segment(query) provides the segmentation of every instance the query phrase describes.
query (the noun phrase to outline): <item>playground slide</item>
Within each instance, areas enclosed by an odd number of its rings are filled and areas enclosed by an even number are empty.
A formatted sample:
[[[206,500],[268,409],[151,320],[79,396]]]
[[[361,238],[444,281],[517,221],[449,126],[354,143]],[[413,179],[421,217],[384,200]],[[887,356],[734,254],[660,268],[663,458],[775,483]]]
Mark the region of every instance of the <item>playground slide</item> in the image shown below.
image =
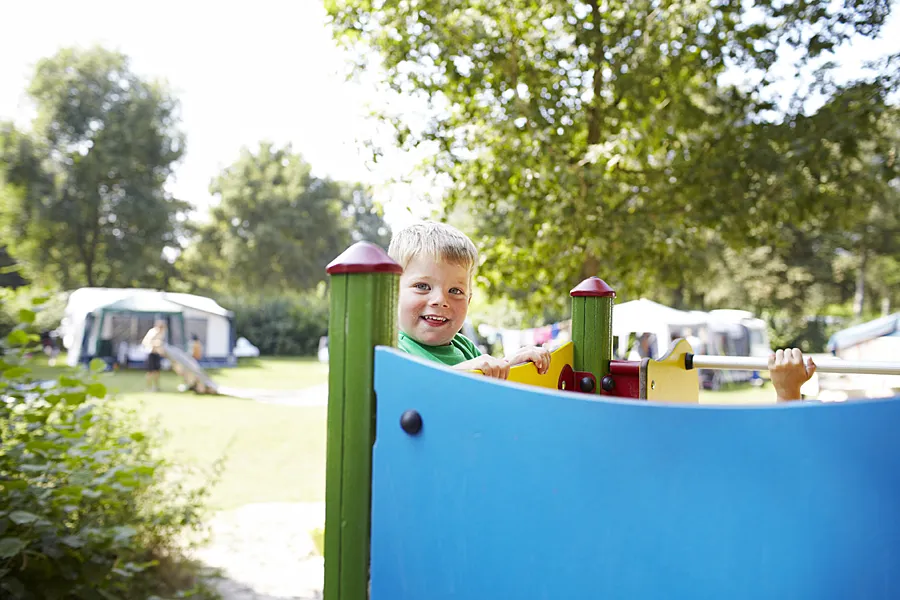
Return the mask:
[[[191,355],[177,347],[167,344],[163,347],[163,355],[171,361],[173,370],[183,378],[188,388],[193,390],[197,393],[204,394],[218,394],[218,387],[208,376],[203,369]]]

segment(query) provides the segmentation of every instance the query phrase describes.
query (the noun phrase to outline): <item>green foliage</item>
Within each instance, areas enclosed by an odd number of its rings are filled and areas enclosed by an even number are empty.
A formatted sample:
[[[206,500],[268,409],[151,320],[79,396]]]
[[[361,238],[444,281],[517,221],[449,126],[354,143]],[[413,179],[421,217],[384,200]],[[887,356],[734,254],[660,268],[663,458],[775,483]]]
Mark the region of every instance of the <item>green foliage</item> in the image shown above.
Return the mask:
[[[870,305],[874,305],[872,309],[880,311],[887,308],[886,312],[891,311],[891,306],[895,312],[900,306],[900,261],[897,253],[893,256],[879,256],[874,259],[867,274],[869,289],[873,291],[870,297]],[[900,238],[900,228],[896,233]]]
[[[27,284],[26,280],[21,276],[20,269],[13,259],[9,256],[5,246],[0,246],[0,287],[10,287],[15,288]]]
[[[342,198],[344,214],[349,221],[351,237],[353,242],[366,241],[387,249],[391,238],[391,229],[383,219],[383,209],[373,198],[367,189],[360,184],[344,184]]]
[[[299,356],[316,354],[320,337],[327,334],[329,305],[323,285],[315,291],[302,293],[285,293],[276,295],[254,296],[247,295],[227,299],[226,305],[232,308],[237,335],[245,337],[258,347],[262,355],[271,356]]]
[[[35,281],[57,281],[61,287],[159,285],[169,275],[161,254],[166,246],[178,247],[179,215],[188,207],[163,189],[184,148],[183,135],[177,131],[178,105],[162,84],[145,81],[132,73],[126,56],[94,47],[86,50],[64,49],[38,63],[28,92],[38,111],[30,133],[17,132],[10,124],[0,128],[0,230],[12,256],[25,267],[26,276]]]
[[[54,330],[59,326],[63,318],[68,297],[67,293],[54,290],[42,289],[34,285],[28,285],[12,290],[0,290],[0,333],[4,336],[10,332],[15,324],[22,321],[22,314],[33,313],[33,321],[28,322],[35,331],[42,332]],[[3,322],[10,325],[4,330]]]
[[[135,414],[121,408],[92,373],[73,369],[57,380],[38,381],[31,378],[27,355],[38,339],[31,327],[37,316],[33,311],[21,310],[19,324],[3,339],[0,363],[0,498],[0,595],[4,598],[29,599],[144,599],[161,594],[205,594],[204,588],[191,579],[191,570],[184,570],[179,539],[188,534],[200,532],[205,488],[187,487],[173,466],[156,458],[155,437],[141,431]]]
[[[876,36],[890,11],[889,1],[836,4],[828,1],[740,3],[626,1],[489,2],[332,0],[326,4],[336,36],[357,52],[360,68],[379,61],[393,90],[425,99],[433,110],[429,123],[412,128],[402,114],[382,114],[406,148],[428,143],[437,149],[428,167],[453,182],[444,205],[446,213],[468,212],[473,222],[472,235],[484,255],[478,281],[493,293],[510,297],[537,313],[566,304],[565,290],[585,276],[600,275],[625,296],[677,296],[679,300],[701,300],[718,257],[708,246],[742,253],[762,246],[787,259],[777,286],[790,286],[798,266],[787,252],[797,241],[832,236],[820,251],[862,253],[864,240],[890,231],[887,220],[873,219],[877,204],[891,212],[897,207],[896,112],[888,100],[898,86],[896,60],[873,65],[856,80],[838,85],[831,76],[834,65],[825,64],[782,113],[771,100],[769,69],[783,44],[795,47],[798,67],[824,56],[853,35]],[[730,66],[749,75],[739,86],[723,84],[722,76]],[[741,305],[744,298],[732,294],[729,301]],[[887,243],[876,252],[891,255]]]
[[[836,332],[849,326],[852,322],[851,318],[830,320],[824,318],[808,319],[799,320],[785,315],[769,317],[769,328],[770,342],[773,349],[784,348],[798,348],[805,353],[826,353],[828,339]]]
[[[193,244],[184,254],[178,265],[184,279],[195,283],[198,289],[255,293],[261,291],[308,290],[325,279],[325,266],[354,240],[363,239],[384,244],[389,238],[389,231],[371,197],[362,186],[345,184],[314,176],[310,165],[289,147],[279,148],[263,142],[255,153],[245,148],[238,160],[213,180],[210,191],[221,200],[211,211],[211,223],[199,228]]]

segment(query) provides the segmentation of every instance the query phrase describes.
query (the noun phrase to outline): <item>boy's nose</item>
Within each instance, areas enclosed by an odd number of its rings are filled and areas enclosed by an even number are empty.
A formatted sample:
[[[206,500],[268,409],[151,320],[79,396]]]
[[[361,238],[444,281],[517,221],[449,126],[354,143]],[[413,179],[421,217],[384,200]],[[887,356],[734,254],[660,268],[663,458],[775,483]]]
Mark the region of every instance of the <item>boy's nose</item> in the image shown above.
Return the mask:
[[[447,306],[447,303],[444,294],[440,293],[436,293],[432,295],[430,304],[433,305]]]

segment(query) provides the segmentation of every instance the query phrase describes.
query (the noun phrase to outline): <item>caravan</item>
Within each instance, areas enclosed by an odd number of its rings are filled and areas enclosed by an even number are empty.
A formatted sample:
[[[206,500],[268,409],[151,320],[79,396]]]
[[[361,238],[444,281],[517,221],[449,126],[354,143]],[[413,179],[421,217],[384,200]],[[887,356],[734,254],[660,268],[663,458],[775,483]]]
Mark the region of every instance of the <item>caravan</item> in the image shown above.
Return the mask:
[[[645,357],[659,359],[667,350],[672,341],[684,337],[690,344],[696,354],[766,357],[772,352],[765,322],[746,310],[719,309],[710,311],[682,311],[645,299],[641,299],[617,305],[613,317],[613,335],[616,340],[616,358],[638,360]],[[715,390],[727,383],[742,382],[763,383],[761,372],[730,370],[709,370],[701,369],[699,374],[702,387]]]
[[[195,335],[203,349],[203,355],[197,362],[205,368],[235,365],[235,334],[232,313],[209,298],[189,294],[164,292],[151,289],[81,288],[70,294],[60,330],[70,366],[87,363],[95,357],[123,367],[143,367],[146,363],[148,353],[141,345],[141,341],[156,319],[166,320],[168,327],[168,343],[185,351]]]
[[[729,309],[717,309],[708,312],[707,333],[707,341],[703,353],[711,355],[734,356],[768,357],[772,352],[766,324],[762,319],[757,318],[749,311]],[[705,388],[716,390],[726,383],[748,382],[761,386],[764,382],[763,374],[758,371],[726,370],[699,370],[701,385]]]
[[[672,341],[678,338],[686,338],[693,346],[702,335],[707,321],[705,314],[675,309],[644,298],[616,305],[613,315],[613,336],[617,339],[616,356],[622,359],[638,360],[645,357],[657,359],[665,353]]]

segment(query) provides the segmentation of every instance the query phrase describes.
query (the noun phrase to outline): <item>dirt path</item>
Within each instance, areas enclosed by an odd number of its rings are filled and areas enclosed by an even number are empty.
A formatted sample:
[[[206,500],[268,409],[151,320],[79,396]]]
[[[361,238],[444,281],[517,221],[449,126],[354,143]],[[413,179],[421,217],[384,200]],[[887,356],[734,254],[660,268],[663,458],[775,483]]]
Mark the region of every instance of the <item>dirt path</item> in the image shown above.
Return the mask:
[[[221,570],[224,579],[215,581],[225,600],[321,600],[324,561],[315,548],[310,532],[324,525],[324,503],[267,503],[248,505],[237,509],[216,514],[210,522],[211,536],[209,544],[193,553],[195,557],[210,567]]]

